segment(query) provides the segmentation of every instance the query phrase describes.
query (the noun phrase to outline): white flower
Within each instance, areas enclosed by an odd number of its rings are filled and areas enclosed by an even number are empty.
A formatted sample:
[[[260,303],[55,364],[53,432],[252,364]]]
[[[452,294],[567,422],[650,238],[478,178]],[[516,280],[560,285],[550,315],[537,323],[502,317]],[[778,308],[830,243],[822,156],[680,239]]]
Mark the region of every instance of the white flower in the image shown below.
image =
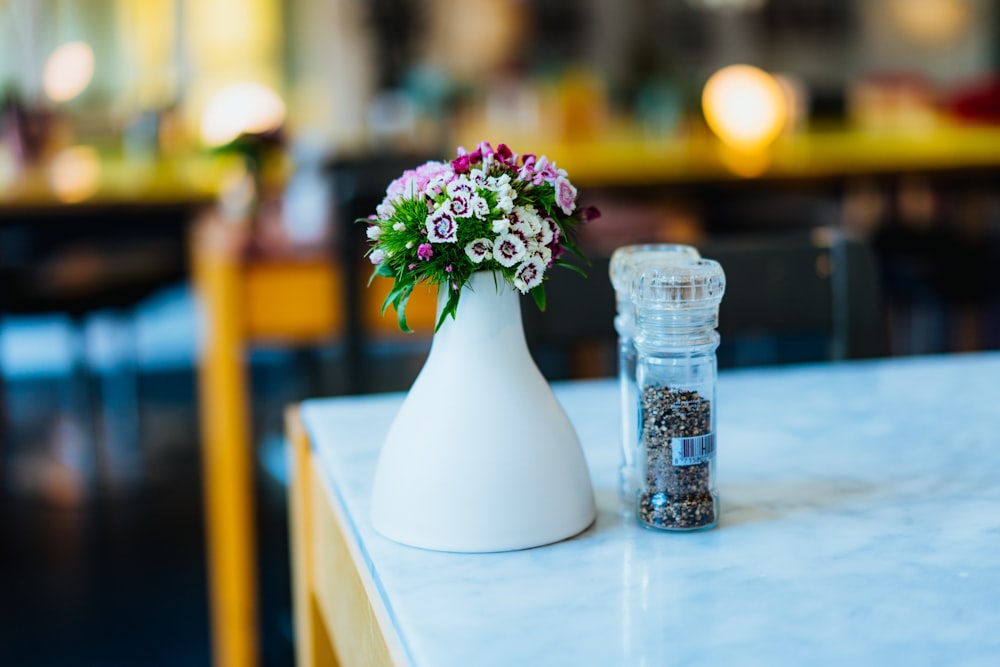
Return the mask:
[[[530,224],[522,218],[517,218],[516,222],[510,225],[510,233],[515,234],[527,242],[533,238],[532,230]]]
[[[405,231],[406,227],[405,223],[401,222],[398,222],[393,225],[393,229],[400,232]]]
[[[380,226],[373,224],[368,226],[366,233],[368,239],[376,240],[382,235],[382,230]]]
[[[506,216],[493,221],[492,227],[492,231],[497,234],[502,234],[506,233],[509,229],[510,223]]]
[[[541,284],[544,276],[545,266],[538,258],[532,257],[523,262],[516,271],[514,277],[514,284],[522,293],[526,293],[535,287]]]
[[[561,237],[560,229],[556,221],[551,218],[547,218],[546,221],[548,225],[550,231],[552,235],[552,240],[557,240]]]
[[[468,197],[467,197],[460,194],[455,196],[451,201],[451,212],[458,217],[467,217],[470,212],[470,202]],[[474,197],[473,201],[480,198]]]
[[[545,245],[539,245],[531,249],[530,256],[539,260],[543,266],[548,267],[552,260],[552,250]]]
[[[405,246],[408,249],[412,249],[413,245],[413,243],[412,241],[408,241]]]
[[[429,216],[426,221],[427,237],[430,242],[435,243],[442,243],[446,242],[453,243],[457,240],[457,223],[449,211],[447,206],[442,206]]]
[[[462,176],[454,180],[447,184],[446,189],[448,196],[452,198],[461,197],[471,197],[474,193],[472,185],[467,177]]]
[[[499,176],[492,176],[487,179],[487,187],[499,193],[502,188],[509,187],[510,179],[511,181],[509,174],[504,173]]]
[[[514,207],[514,197],[505,196],[501,196],[500,197],[498,193],[497,202],[497,208],[506,214],[510,214]]]
[[[495,239],[492,250],[494,259],[504,267],[511,267],[523,258],[525,253],[526,247],[524,242],[518,236],[504,233],[500,235]]]
[[[468,257],[476,264],[481,263],[485,258],[491,254],[494,243],[487,238],[481,238],[473,241],[466,245],[465,250]]]
[[[485,198],[479,196],[475,196],[472,198],[471,205],[472,211],[477,219],[484,220],[489,216],[490,210],[489,204]]]
[[[486,187],[487,179],[483,169],[475,168],[470,170],[469,177],[470,182],[477,187]]]
[[[385,200],[376,207],[376,213],[378,217],[384,220],[391,218],[395,208],[389,200]]]
[[[372,264],[376,265],[380,264],[384,261],[386,257],[385,253],[382,249],[378,248],[370,252],[369,259]]]
[[[528,224],[532,235],[536,235],[541,231],[542,223],[542,219],[533,205],[515,207],[514,212],[518,218]]]
[[[538,242],[543,245],[549,245],[555,237],[552,230],[555,226],[555,222],[550,218],[545,218],[541,223],[539,233],[537,239]]]
[[[425,195],[430,198],[434,198],[444,192],[450,175],[443,173],[431,179],[425,188]]]

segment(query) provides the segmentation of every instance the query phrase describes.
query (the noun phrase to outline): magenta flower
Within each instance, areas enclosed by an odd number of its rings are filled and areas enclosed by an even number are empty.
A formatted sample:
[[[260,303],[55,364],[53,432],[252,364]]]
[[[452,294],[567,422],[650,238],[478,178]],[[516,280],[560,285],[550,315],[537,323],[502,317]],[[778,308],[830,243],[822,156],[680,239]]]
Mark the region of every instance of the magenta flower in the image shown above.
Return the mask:
[[[505,143],[499,144],[496,152],[504,163],[513,166],[515,158],[512,150]]]
[[[587,206],[583,211],[583,218],[585,222],[590,222],[600,218],[601,214],[599,210],[596,206]]]
[[[452,170],[457,174],[465,174],[469,172],[472,163],[470,155],[466,154],[464,155],[460,155],[451,161]]]
[[[431,243],[423,243],[418,247],[417,254],[418,258],[424,261],[430,260],[434,253]]]

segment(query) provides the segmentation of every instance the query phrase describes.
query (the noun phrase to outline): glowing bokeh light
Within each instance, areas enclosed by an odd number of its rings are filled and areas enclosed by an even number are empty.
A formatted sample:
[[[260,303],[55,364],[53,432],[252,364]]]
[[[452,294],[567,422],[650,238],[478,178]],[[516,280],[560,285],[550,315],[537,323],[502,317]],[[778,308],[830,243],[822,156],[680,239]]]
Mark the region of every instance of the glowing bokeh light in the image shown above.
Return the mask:
[[[284,122],[286,111],[285,103],[274,91],[260,84],[247,82],[228,86],[220,90],[209,99],[202,113],[200,130],[202,139],[208,146],[219,146],[228,143],[244,133],[262,133],[275,130]]]
[[[46,61],[43,73],[43,88],[47,96],[55,102],[65,102],[77,97],[87,88],[93,78],[95,61],[93,51],[89,45],[79,40],[63,44],[55,49]]]
[[[100,159],[97,151],[94,147],[81,145],[64,149],[53,158],[49,167],[49,177],[53,191],[58,199],[65,203],[77,203],[90,198],[98,189],[100,182]]]
[[[891,17],[908,37],[919,44],[929,47],[942,47],[954,45],[962,39],[972,23],[973,13],[969,0],[893,0],[888,4]]]
[[[703,89],[702,106],[706,121],[714,133],[727,144],[741,150],[757,150],[765,147],[775,139],[784,127],[788,114],[788,102],[781,87],[774,77],[760,69],[747,65],[734,65],[723,68],[711,76]]]

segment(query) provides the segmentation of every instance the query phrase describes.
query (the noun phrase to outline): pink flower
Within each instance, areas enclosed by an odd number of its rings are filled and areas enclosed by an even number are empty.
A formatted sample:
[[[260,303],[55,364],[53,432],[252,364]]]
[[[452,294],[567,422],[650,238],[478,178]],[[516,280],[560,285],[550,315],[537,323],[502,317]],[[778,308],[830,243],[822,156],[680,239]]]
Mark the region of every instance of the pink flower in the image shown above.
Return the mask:
[[[518,178],[523,181],[530,182],[534,179],[534,167],[536,160],[536,156],[533,154],[524,154],[522,157],[522,165],[518,173]]]
[[[446,178],[450,171],[449,164],[436,161],[429,161],[412,170],[407,170],[398,178],[390,183],[386,192],[386,200],[391,201],[402,198],[414,198],[423,194],[431,182],[441,178]]]
[[[454,243],[457,239],[457,223],[449,211],[447,206],[442,206],[427,218],[426,229],[428,238],[431,242],[444,243]]]
[[[420,260],[426,261],[430,260],[433,255],[433,249],[431,243],[425,243],[418,246],[417,256]]]
[[[571,215],[575,209],[576,205],[577,190],[570,182],[567,178],[560,176],[555,183],[556,202],[562,211],[567,215]]]

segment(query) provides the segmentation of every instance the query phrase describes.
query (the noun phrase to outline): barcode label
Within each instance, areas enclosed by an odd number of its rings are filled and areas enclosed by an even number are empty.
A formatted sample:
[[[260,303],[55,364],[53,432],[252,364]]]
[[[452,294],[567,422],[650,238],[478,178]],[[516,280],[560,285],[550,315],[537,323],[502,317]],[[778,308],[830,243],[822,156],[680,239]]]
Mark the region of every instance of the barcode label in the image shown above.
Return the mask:
[[[677,466],[689,466],[704,463],[715,458],[716,450],[716,439],[714,432],[698,436],[686,437],[675,437],[671,439],[672,455],[672,465]]]

